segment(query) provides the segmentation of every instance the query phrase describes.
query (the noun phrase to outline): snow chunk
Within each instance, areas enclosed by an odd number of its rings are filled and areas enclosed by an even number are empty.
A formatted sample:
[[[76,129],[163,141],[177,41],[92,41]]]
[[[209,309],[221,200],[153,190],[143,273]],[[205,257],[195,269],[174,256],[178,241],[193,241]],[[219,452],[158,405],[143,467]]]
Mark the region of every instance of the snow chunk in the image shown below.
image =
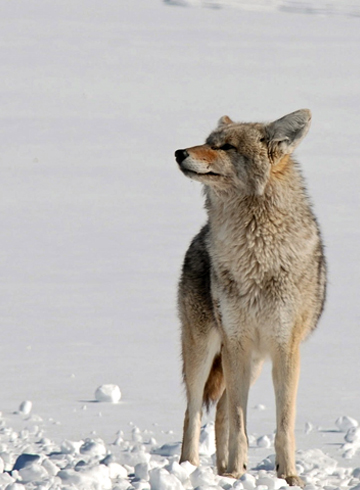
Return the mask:
[[[108,466],[109,470],[109,475],[111,479],[120,478],[126,479],[128,475],[125,467],[115,462],[111,462]]]
[[[48,473],[44,467],[38,463],[33,463],[19,470],[19,474],[21,478],[24,483],[41,481],[42,480],[48,478],[49,474]]]
[[[12,471],[18,473],[22,481],[26,483],[30,482],[39,481],[48,478],[49,474],[47,470],[40,464],[40,456],[36,454],[30,454],[24,453],[17,458]]]
[[[360,428],[356,427],[352,426],[354,427],[350,427],[345,436],[345,441],[349,443],[355,443],[360,444]]]
[[[168,465],[165,469],[175,476],[183,485],[189,482],[189,473],[186,468],[187,467],[183,466],[184,463],[181,465],[175,461],[174,461]],[[197,468],[193,466],[194,470],[193,471]]]
[[[7,487],[5,486],[11,484],[15,482],[15,479],[11,477],[8,473],[3,473],[1,474],[0,475],[0,487],[3,488]]]
[[[115,403],[119,402],[121,398],[121,394],[119,386],[118,386],[114,384],[105,384],[98,387],[95,392],[95,397],[98,402],[108,402]]]
[[[125,479],[122,479],[118,482],[117,482],[116,486],[113,487],[113,490],[126,490],[134,488],[136,488],[132,486],[129,481]],[[135,486],[135,483],[134,484]]]
[[[215,475],[213,471],[210,467],[206,467],[202,466],[204,467],[198,467],[195,471],[191,473],[190,478],[192,484],[194,488],[204,485],[205,486],[209,486],[214,485],[216,484]]]
[[[151,457],[152,456],[141,447],[139,448],[134,447],[132,451],[124,451],[120,453],[119,460],[120,458],[120,463],[126,466],[134,467],[138,464],[143,463],[149,463]]]
[[[355,444],[345,444],[342,448],[343,452],[342,457],[345,459],[352,459],[356,453],[357,452],[358,446]]]
[[[192,465],[189,461],[185,461],[180,464],[181,468],[183,468],[186,472],[188,476],[195,471],[197,467],[194,465]]]
[[[109,476],[109,469],[104,465],[98,465],[94,467],[89,469],[79,471],[71,470],[73,469],[59,471],[58,475],[61,479],[66,485],[73,485],[77,486],[82,489],[99,488],[103,490],[108,490],[112,489],[112,484],[111,480]]]
[[[214,423],[212,422],[204,425],[201,429],[200,437],[199,454],[201,455],[210,456],[214,454],[216,450],[215,439],[215,430]]]
[[[143,442],[143,438],[141,434],[141,430],[137,427],[134,427],[132,430],[132,441],[135,442]]]
[[[89,457],[97,459],[101,459],[106,456],[107,450],[104,443],[101,439],[96,440],[90,439],[86,439],[85,441],[80,448],[80,453],[84,455],[91,456]]]
[[[256,490],[268,490],[268,487],[265,485],[257,485]],[[292,488],[297,489],[299,488],[299,490],[301,489],[298,487],[297,488],[296,486]]]
[[[242,482],[240,480],[236,480],[233,485],[233,489],[239,490],[243,490],[244,487],[243,486]]]
[[[11,483],[11,484],[6,486],[6,490],[26,490],[26,487],[20,483]]]
[[[260,447],[264,448],[268,448],[271,446],[271,442],[270,438],[266,435],[259,437],[256,442],[257,446]]]
[[[151,488],[149,482],[145,481],[140,481],[136,482],[133,482],[132,486],[130,487],[131,489],[140,490],[151,490]]]
[[[258,404],[254,406],[255,411],[256,410],[260,410],[261,411],[266,410],[266,406],[263,404]]]
[[[326,475],[331,475],[335,470],[337,466],[337,461],[332,458],[324,453],[321,449],[311,449],[306,451],[299,451],[297,455],[297,460],[296,462],[303,466],[306,474],[310,474],[315,468],[317,473],[322,472]]]
[[[218,485],[225,490],[229,490],[229,489],[233,488],[234,480],[232,477],[221,476],[218,481]]]
[[[28,400],[26,400],[21,403],[19,407],[18,412],[23,415],[29,415],[32,409],[32,402]]]
[[[355,427],[355,429],[359,425],[358,421],[348,416],[340,416],[335,422],[335,424],[341,432],[347,432],[350,428]]]
[[[148,481],[149,479],[149,464],[147,463],[139,463],[134,467],[135,477],[138,479]]]
[[[256,480],[254,476],[249,473],[245,473],[245,474],[241,476],[240,480],[245,490],[253,490],[256,486]]]
[[[184,488],[179,480],[173,475],[169,473],[166,469],[162,468],[156,468],[150,471],[150,484],[152,490],[182,490]]]
[[[271,471],[275,470],[275,461],[276,457],[275,454],[272,454],[268,456],[257,465],[255,469],[258,470],[262,470]]]
[[[165,444],[158,448],[154,448],[151,452],[153,453],[151,454],[155,454],[163,456],[171,456],[180,455],[181,451],[181,443],[179,442],[175,442],[173,443],[169,443]]]
[[[84,443],[84,441],[74,441],[66,440],[61,443],[61,452],[64,454],[79,454],[80,450]]]
[[[288,484],[285,479],[275,477],[274,482],[274,488],[275,490],[279,490],[280,488],[288,486]]]
[[[56,476],[59,471],[59,469],[51,460],[47,459],[45,459],[42,463],[42,465],[46,470],[50,477],[55,476]]]
[[[261,486],[265,486],[270,490],[274,490],[275,486],[275,479],[267,475],[263,476],[261,476],[257,479],[256,484],[257,487]]]

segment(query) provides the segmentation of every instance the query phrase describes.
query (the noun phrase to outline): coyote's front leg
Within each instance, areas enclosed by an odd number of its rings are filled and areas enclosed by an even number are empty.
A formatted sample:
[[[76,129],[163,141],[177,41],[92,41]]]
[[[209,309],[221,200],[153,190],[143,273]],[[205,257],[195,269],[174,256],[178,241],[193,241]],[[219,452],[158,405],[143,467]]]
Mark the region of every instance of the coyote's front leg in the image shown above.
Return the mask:
[[[282,345],[277,347],[273,356],[273,379],[275,392],[276,404],[277,427],[275,440],[276,462],[276,468],[278,477],[286,480],[289,485],[294,485],[304,487],[304,482],[297,475],[295,463],[295,437],[294,432],[296,408],[296,397],[299,377],[300,365],[300,358],[299,345],[284,346]]]
[[[247,405],[251,376],[251,353],[250,346],[238,339],[230,338],[225,338],[222,354],[228,405],[229,427],[229,453],[227,469],[225,475],[235,478],[240,478],[247,468],[247,458],[248,442],[246,430],[246,415]]]

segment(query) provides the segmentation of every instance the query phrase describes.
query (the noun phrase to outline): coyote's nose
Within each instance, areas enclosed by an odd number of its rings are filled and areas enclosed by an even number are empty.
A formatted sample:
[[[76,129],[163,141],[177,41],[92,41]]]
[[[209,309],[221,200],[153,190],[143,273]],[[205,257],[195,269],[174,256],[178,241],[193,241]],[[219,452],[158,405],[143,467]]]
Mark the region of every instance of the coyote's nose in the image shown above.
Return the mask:
[[[178,164],[181,164],[189,155],[186,149],[180,149],[175,151],[175,157]]]

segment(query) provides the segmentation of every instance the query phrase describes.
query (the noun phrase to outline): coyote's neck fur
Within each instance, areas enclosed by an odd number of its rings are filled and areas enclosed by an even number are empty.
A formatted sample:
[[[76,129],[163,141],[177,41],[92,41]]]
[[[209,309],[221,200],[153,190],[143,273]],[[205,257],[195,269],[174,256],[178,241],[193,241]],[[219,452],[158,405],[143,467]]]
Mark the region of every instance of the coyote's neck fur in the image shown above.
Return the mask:
[[[275,283],[279,292],[278,278],[281,276],[283,283],[287,272],[291,270],[292,276],[301,274],[303,260],[307,254],[312,253],[317,241],[317,231],[315,223],[311,226],[303,226],[304,221],[313,222],[313,217],[303,185],[303,180],[297,165],[290,157],[280,171],[272,173],[262,196],[248,196],[239,194],[233,188],[228,192],[215,192],[211,187],[206,187],[205,191],[210,230],[208,248],[215,274],[228,281],[232,279],[236,284],[238,292],[241,296],[257,293]]]

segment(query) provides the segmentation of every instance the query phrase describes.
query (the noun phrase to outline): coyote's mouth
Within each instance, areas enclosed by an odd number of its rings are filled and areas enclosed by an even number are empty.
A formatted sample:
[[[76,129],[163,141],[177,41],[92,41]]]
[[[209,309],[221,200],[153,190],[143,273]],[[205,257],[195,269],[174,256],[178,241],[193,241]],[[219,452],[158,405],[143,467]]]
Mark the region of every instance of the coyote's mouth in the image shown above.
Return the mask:
[[[215,176],[217,177],[221,175],[211,171],[209,172],[197,172],[193,170],[187,169],[183,168],[185,169],[181,169],[186,173],[193,174],[201,177],[202,176]]]
[[[206,172],[199,172],[197,171],[184,166],[185,165],[179,164],[179,166],[182,172],[187,175],[192,176],[190,175],[195,175],[200,177],[205,176],[211,176],[220,177],[220,174],[216,173],[212,171]]]

